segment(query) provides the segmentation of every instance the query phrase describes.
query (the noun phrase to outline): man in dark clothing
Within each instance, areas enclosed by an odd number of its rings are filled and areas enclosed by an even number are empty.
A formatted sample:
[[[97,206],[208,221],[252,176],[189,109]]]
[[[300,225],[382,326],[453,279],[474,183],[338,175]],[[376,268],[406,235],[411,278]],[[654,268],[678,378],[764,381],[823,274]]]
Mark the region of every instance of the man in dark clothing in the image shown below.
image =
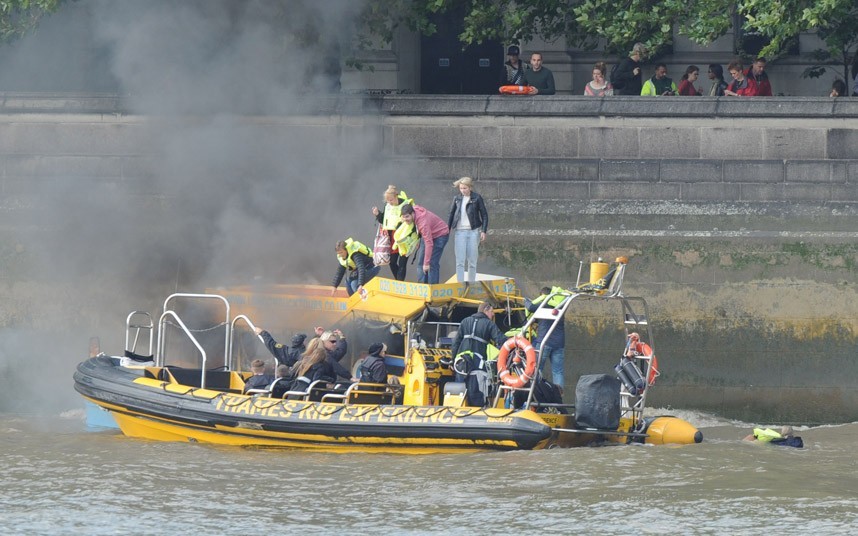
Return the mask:
[[[536,94],[547,95],[555,95],[555,83],[553,73],[548,69],[542,66],[542,53],[535,52],[531,56],[530,62],[531,70],[525,75],[527,84],[536,88]]]
[[[270,333],[258,327],[255,330],[256,334],[260,336],[269,351],[276,359],[281,364],[291,367],[300,359],[301,355],[306,349],[305,343],[306,334],[300,333],[292,337],[290,348],[274,340]]]
[[[487,397],[491,395],[490,390],[491,385],[486,365],[487,359],[487,345],[491,342],[497,347],[502,345],[506,337],[493,321],[494,313],[492,304],[488,302],[482,302],[478,307],[478,311],[462,321],[452,345],[452,354],[454,358],[454,369],[456,373],[456,381],[466,383],[467,389],[467,401],[470,406],[485,406]]]
[[[520,50],[518,46],[513,45],[508,48],[507,54],[509,58],[505,63],[500,78],[500,85],[526,85],[525,74],[526,66],[520,59]]]
[[[640,96],[643,85],[641,63],[646,54],[646,47],[641,43],[636,43],[633,48],[629,57],[623,59],[612,73],[611,80],[614,90],[614,95],[631,95]]]
[[[371,383],[387,383],[387,371],[384,359],[387,347],[384,343],[377,342],[371,345],[368,350],[368,354],[361,363],[360,369],[361,373],[360,378],[360,382]]]

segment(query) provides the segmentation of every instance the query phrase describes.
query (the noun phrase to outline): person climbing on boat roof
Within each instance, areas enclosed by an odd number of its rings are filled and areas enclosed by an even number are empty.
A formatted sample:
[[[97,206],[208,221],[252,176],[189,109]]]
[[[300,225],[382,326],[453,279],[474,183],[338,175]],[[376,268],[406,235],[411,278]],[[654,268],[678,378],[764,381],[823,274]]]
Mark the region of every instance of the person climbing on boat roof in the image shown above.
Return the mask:
[[[265,374],[265,363],[260,359],[256,359],[251,362],[250,367],[253,374],[245,383],[243,390],[245,393],[251,389],[265,389],[274,381],[274,377],[269,374]]]
[[[480,407],[485,405],[487,397],[491,395],[490,390],[490,382],[487,369],[487,347],[490,342],[497,347],[502,345],[507,338],[493,321],[494,315],[493,305],[489,302],[481,302],[476,313],[462,320],[451,347],[454,358],[454,367],[457,382],[465,382],[467,389],[467,400],[469,405]]]
[[[269,332],[256,326],[254,330],[256,334],[260,336],[269,351],[281,365],[292,366],[300,359],[301,355],[306,349],[305,342],[307,335],[303,333],[299,333],[293,336],[289,348],[273,339]]]
[[[387,348],[386,344],[379,342],[371,344],[368,350],[368,354],[363,360],[360,367],[361,374],[360,381],[368,383],[387,383],[387,371],[384,359]]]
[[[349,296],[361,290],[364,285],[379,273],[380,268],[374,265],[370,248],[358,241],[349,238],[345,240],[337,242],[335,248],[339,265],[332,283],[333,288],[331,293],[333,297],[348,269],[349,273],[346,279],[346,289]]]
[[[770,428],[754,428],[753,432],[743,439],[747,441],[756,441],[762,443],[768,443],[774,445],[794,447],[799,448],[803,448],[803,441],[801,437],[795,435],[792,426],[786,425],[781,428],[780,432],[774,430]]]

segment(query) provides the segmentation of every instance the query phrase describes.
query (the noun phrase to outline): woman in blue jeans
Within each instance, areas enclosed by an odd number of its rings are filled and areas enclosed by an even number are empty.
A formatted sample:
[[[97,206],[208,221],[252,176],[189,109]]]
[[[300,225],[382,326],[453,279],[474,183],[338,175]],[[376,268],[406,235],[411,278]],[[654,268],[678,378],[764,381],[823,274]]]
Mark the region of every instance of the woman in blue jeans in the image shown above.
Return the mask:
[[[473,190],[473,180],[469,177],[462,177],[452,184],[460,191],[454,198],[448,220],[448,226],[451,232],[455,231],[454,247],[455,251],[457,282],[473,283],[476,279],[476,272],[479,244],[485,240],[488,223],[488,215],[483,198]],[[467,268],[467,280],[464,274]]]

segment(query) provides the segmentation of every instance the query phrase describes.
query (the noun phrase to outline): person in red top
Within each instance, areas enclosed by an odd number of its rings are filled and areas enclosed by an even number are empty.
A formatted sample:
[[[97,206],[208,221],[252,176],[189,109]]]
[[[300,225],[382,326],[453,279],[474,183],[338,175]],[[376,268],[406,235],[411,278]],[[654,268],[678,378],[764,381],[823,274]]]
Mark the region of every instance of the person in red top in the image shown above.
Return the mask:
[[[690,65],[687,69],[680,82],[678,89],[678,94],[682,96],[698,96],[702,95],[702,91],[698,90],[693,84],[698,80],[699,74],[699,68],[695,65]]]
[[[768,76],[765,71],[766,65],[766,59],[763,57],[759,57],[754,60],[752,65],[745,74],[748,78],[753,80],[757,87],[757,96],[773,96],[771,84]]]
[[[420,261],[423,268],[417,281],[421,283],[435,284],[439,283],[440,273],[440,259],[449,238],[449,229],[446,223],[438,216],[421,206],[408,204],[403,204],[400,213],[401,220],[407,224],[414,223],[423,242],[424,246]]]
[[[728,71],[733,77],[733,81],[723,93],[727,96],[757,96],[757,85],[753,79],[744,76],[742,63],[737,60],[735,60],[728,65]]]

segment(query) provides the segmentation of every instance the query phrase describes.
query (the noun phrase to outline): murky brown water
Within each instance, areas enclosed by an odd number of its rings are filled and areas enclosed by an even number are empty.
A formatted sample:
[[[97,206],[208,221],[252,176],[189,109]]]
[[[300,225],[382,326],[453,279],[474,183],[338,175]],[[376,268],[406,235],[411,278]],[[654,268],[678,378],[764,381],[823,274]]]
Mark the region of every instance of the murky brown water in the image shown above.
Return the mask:
[[[0,530],[4,534],[233,534],[326,533],[367,534],[389,531],[397,534],[448,533],[466,534],[537,533],[627,534],[631,533],[728,534],[736,533],[821,534],[852,534],[858,519],[857,423],[799,430],[807,447],[801,450],[765,446],[740,441],[751,425],[721,421],[708,415],[673,411],[704,430],[704,444],[683,447],[625,446],[547,451],[416,456],[266,451],[128,439],[116,432],[87,432],[82,411],[75,408],[53,416],[0,415]]]

